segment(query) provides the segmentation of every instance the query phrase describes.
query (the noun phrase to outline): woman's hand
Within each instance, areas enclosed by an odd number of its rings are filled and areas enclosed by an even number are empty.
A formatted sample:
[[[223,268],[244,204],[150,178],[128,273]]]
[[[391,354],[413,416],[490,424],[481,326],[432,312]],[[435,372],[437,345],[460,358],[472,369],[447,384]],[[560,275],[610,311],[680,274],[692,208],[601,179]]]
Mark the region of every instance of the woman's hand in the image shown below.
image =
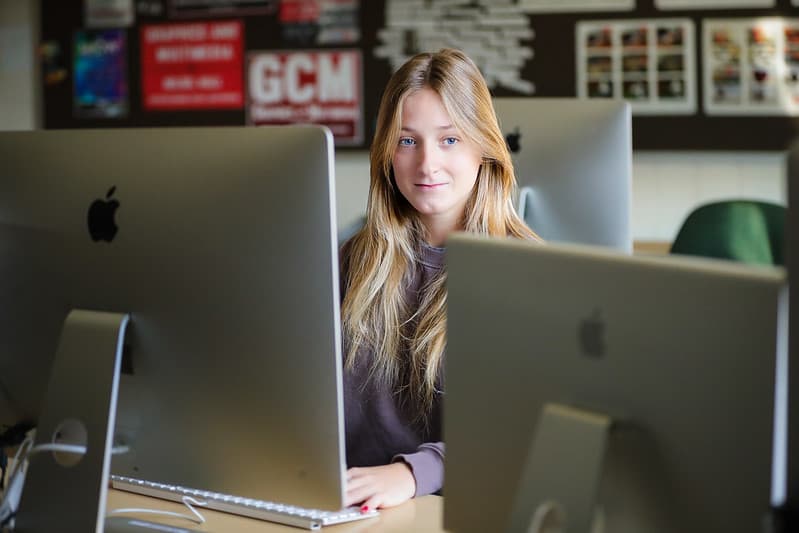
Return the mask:
[[[401,461],[382,466],[350,468],[347,472],[347,479],[345,504],[348,506],[360,504],[363,511],[374,509],[396,506],[408,500],[414,496],[416,488],[415,479],[410,468],[405,462]]]

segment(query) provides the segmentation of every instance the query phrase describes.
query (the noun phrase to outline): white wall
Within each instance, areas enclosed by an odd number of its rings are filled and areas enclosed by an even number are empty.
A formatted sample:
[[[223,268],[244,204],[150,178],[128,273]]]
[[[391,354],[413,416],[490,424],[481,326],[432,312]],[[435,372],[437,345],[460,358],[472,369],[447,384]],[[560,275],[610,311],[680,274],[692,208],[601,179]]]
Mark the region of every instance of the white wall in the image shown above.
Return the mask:
[[[340,228],[345,228],[359,219],[365,212],[368,195],[369,179],[369,164],[367,151],[337,151],[335,167],[337,196],[336,206],[338,223]]]
[[[767,200],[782,204],[786,203],[785,163],[783,154],[775,152],[635,152],[633,159],[633,197],[632,230],[635,241],[671,241],[688,213],[699,204],[712,200],[741,197]],[[340,225],[346,226],[359,218],[364,212],[368,194],[369,173],[368,156],[366,151],[338,153],[336,163],[337,195],[337,217]]]
[[[38,127],[38,85],[35,81],[34,56],[35,44],[39,38],[34,33],[38,27],[35,23],[38,3],[32,0],[0,0],[0,130],[29,130]]]
[[[632,228],[634,240],[672,241],[681,223],[692,209],[698,205],[713,200],[741,197],[771,201],[784,205],[786,201],[786,175],[785,154],[778,152],[688,152],[644,152],[633,154],[633,199]]]

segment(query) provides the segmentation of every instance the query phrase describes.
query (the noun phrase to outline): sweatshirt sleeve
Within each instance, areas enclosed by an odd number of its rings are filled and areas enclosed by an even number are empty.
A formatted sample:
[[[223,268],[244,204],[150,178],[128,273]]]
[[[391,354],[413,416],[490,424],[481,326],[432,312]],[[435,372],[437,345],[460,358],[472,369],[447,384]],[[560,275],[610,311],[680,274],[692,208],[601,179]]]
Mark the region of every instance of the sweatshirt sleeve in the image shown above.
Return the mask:
[[[404,454],[399,454],[392,458],[392,462],[403,461],[410,466],[416,482],[416,491],[413,497],[418,497],[439,492],[443,488],[444,468],[444,459],[445,447],[443,442],[422,443],[414,453]]]

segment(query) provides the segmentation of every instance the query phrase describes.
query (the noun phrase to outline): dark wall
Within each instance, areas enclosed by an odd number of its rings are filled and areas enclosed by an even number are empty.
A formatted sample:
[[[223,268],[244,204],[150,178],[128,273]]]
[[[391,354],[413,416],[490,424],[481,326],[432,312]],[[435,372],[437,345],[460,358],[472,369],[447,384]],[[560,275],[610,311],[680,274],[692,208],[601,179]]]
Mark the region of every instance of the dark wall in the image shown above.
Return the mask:
[[[523,78],[535,82],[537,97],[574,96],[576,89],[574,28],[577,21],[627,19],[690,18],[694,21],[697,47],[695,59],[695,78],[697,82],[697,112],[692,115],[655,116],[635,116],[633,120],[634,144],[635,149],[679,150],[782,150],[798,134],[799,119],[785,116],[707,116],[702,109],[701,20],[707,18],[770,16],[799,17],[799,9],[791,6],[790,0],[778,0],[772,9],[680,11],[660,11],[654,8],[654,0],[637,0],[635,11],[598,13],[534,15],[531,23],[536,35],[530,43],[535,52],[534,57],[526,62],[522,72]],[[116,127],[245,124],[245,110],[144,111],[141,105],[139,27],[143,24],[209,19],[203,18],[178,20],[170,17],[165,7],[159,15],[136,14],[134,25],[126,30],[128,53],[129,108],[125,116],[116,118],[76,117],[73,108],[73,85],[69,78],[73,64],[72,41],[75,31],[84,27],[84,0],[42,0],[41,37],[44,42],[58,43],[62,56],[60,60],[68,72],[66,81],[43,86],[45,128]],[[331,45],[326,48],[356,47],[363,52],[363,106],[365,131],[364,142],[357,147],[367,147],[372,135],[375,116],[382,89],[391,72],[388,62],[374,56],[373,49],[379,45],[377,32],[384,24],[384,1],[360,0],[361,39],[352,46]],[[283,40],[279,21],[275,15],[244,15],[234,17],[244,22],[245,50],[308,49],[310,45]],[[493,90],[496,96],[520,95],[500,86]],[[149,4],[166,5],[169,0],[150,0]],[[311,45],[322,50],[326,46]]]

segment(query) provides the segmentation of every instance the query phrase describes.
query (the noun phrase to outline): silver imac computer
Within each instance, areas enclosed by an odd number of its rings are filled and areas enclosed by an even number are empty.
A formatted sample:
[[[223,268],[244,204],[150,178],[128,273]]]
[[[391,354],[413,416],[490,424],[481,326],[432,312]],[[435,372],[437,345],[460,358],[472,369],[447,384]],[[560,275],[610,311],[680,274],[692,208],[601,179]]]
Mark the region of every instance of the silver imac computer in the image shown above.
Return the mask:
[[[632,127],[630,105],[622,100],[588,100],[572,98],[536,98],[496,97],[494,103],[500,126],[510,149],[519,186],[518,212],[531,228],[546,240],[607,246],[626,252],[632,252],[631,219],[632,171]]]
[[[130,451],[114,457],[111,474],[317,509],[340,509],[343,503],[345,463],[342,402],[338,270],[332,136],[326,128],[313,126],[277,126],[0,132],[0,354],[0,421],[6,425],[42,417],[46,385],[66,316],[73,309],[125,313],[130,317],[124,344],[114,439]],[[50,386],[78,391],[59,402],[61,412],[70,412],[71,402],[91,393],[89,385],[102,377],[91,370]],[[86,496],[77,490],[54,497],[63,508]],[[48,453],[32,457],[27,484],[41,463],[52,461]],[[84,462],[94,453],[90,439]],[[29,495],[26,485],[20,509]]]
[[[775,508],[785,499],[785,358],[785,271],[775,267],[747,267],[722,261],[631,256],[601,247],[567,244],[545,244],[457,235],[448,241],[448,336],[444,436],[447,443],[444,524],[448,531],[542,531],[629,533],[768,532]]]

